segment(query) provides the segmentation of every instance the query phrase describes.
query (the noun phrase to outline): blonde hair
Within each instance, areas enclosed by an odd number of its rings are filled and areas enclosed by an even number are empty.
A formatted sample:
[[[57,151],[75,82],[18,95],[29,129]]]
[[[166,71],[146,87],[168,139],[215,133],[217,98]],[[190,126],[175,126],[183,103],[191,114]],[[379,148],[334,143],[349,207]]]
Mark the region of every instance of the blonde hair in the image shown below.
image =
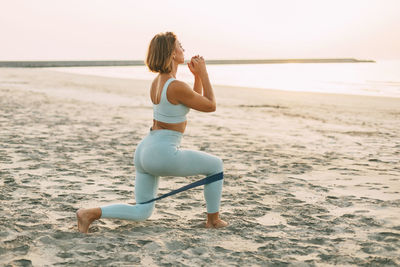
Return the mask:
[[[150,71],[158,73],[170,73],[172,70],[172,54],[175,49],[176,41],[177,40],[176,35],[172,32],[167,32],[163,33],[160,33],[154,36],[149,45],[148,49],[145,63]]]

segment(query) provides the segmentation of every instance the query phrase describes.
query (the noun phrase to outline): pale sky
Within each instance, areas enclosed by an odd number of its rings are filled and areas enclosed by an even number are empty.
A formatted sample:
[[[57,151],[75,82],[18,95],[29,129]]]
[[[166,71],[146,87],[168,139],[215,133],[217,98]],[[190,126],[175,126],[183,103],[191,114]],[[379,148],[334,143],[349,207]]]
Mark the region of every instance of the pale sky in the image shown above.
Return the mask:
[[[174,31],[186,50],[184,57],[188,58],[199,53],[207,59],[338,58],[351,57],[362,59],[400,59],[400,0],[245,0],[241,1],[209,0],[196,1],[186,0],[152,0],[148,1],[122,0],[0,0],[0,60],[144,60],[149,41],[157,32]]]

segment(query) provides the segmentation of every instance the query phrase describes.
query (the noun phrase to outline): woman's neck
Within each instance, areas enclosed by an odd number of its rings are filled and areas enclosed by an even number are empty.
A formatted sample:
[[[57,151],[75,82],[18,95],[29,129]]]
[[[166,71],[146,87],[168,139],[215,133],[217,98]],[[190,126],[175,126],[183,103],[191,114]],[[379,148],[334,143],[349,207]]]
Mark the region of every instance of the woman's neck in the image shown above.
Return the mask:
[[[176,77],[176,76],[178,68],[178,63],[177,65],[174,61],[172,64],[172,69],[170,73],[169,74],[173,76],[175,79]]]

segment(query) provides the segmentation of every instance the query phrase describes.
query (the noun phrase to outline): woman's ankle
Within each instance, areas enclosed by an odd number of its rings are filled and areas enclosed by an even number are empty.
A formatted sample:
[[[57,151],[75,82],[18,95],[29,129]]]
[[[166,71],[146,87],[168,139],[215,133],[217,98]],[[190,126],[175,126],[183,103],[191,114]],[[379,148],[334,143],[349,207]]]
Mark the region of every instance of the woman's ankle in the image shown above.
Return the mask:
[[[228,223],[220,219],[219,214],[219,212],[215,212],[217,213],[208,213],[207,216],[207,221],[205,227],[208,228],[222,228],[228,226]]]
[[[101,208],[91,208],[87,209],[81,208],[83,209],[79,209],[78,212],[80,211],[82,212],[82,216],[83,214],[87,220],[92,221],[100,219],[101,217],[102,211],[101,213]]]
[[[214,223],[218,221],[219,219],[219,212],[214,212],[216,213],[207,213],[207,222]]]

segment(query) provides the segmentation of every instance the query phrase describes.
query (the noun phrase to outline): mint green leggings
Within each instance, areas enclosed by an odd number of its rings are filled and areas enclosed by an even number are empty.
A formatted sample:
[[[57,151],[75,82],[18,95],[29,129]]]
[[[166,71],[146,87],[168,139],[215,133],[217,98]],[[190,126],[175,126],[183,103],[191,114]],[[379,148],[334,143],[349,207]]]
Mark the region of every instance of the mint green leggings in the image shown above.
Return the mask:
[[[207,176],[223,172],[223,163],[221,159],[217,157],[204,152],[191,150],[183,150],[179,149],[182,134],[176,131],[168,130],[156,130],[150,132],[139,144],[136,150],[134,159],[136,171],[135,190],[135,195],[136,203],[142,203],[154,198],[156,196],[158,188],[159,176],[189,176],[202,174]],[[150,217],[154,209],[155,201],[147,204],[138,204],[134,205],[124,204],[114,204],[100,207],[102,211],[101,218],[115,218],[139,221],[143,221]],[[204,186],[204,195],[206,202],[207,213],[214,213],[219,211],[223,180],[219,180],[211,183]]]

